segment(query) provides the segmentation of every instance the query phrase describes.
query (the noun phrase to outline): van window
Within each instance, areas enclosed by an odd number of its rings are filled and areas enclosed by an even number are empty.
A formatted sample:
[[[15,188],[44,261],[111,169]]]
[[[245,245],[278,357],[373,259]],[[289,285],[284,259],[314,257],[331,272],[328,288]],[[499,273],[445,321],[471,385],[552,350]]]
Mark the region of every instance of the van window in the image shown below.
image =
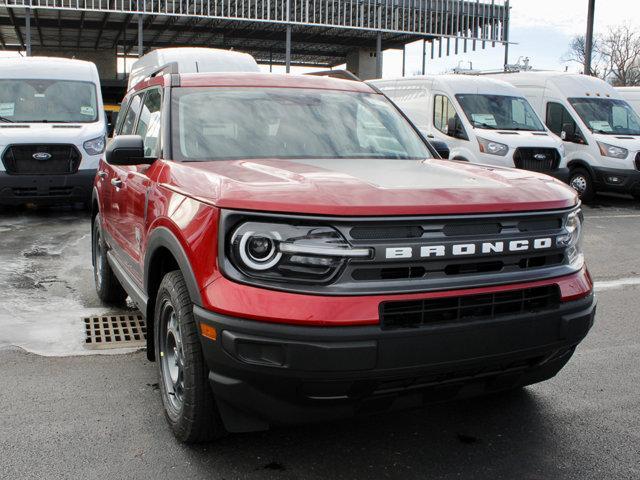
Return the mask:
[[[563,125],[568,123],[573,124],[577,132],[577,126],[571,115],[563,105],[555,102],[550,102],[547,104],[546,123],[548,128],[555,134],[559,136],[561,135]]]
[[[158,156],[158,142],[160,134],[161,101],[162,97],[159,89],[152,89],[146,94],[136,129],[136,134],[141,136],[144,141],[144,147],[145,157],[153,158]]]
[[[443,133],[448,135],[448,120],[454,118],[459,118],[451,101],[445,95],[435,95],[434,100],[434,127]]]
[[[640,135],[640,119],[627,102],[620,100],[608,98],[568,98],[569,101],[580,117],[592,132],[607,135]]]
[[[523,97],[503,95],[475,94],[458,94],[456,97],[469,121],[474,128],[498,130],[544,131],[544,127],[527,100]]]
[[[142,97],[144,93],[142,92],[133,97],[129,104],[129,108],[126,113],[120,134],[124,135],[128,135],[133,134],[137,117],[140,110],[141,105]]]
[[[92,82],[62,80],[40,79],[0,79],[0,115],[6,122],[40,123],[91,123],[99,120],[97,101],[96,87]]]

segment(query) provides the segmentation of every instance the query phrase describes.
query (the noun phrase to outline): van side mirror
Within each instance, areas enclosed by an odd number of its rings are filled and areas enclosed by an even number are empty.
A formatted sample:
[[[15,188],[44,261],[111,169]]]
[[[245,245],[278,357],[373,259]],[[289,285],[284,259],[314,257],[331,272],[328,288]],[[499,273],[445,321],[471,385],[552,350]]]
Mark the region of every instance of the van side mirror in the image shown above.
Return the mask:
[[[458,117],[454,115],[454,117],[448,119],[447,126],[447,135],[455,138],[466,139],[462,125]]]
[[[148,164],[149,160],[144,158],[144,143],[142,137],[138,135],[120,135],[110,141],[106,148],[105,155],[105,159],[107,163],[115,165],[135,165]]]
[[[576,127],[574,123],[565,123],[562,125],[561,138],[562,140],[570,142],[576,142]]]
[[[448,159],[450,154],[450,150],[448,146],[445,142],[439,141],[430,141],[431,146],[434,148],[441,158],[446,159]]]

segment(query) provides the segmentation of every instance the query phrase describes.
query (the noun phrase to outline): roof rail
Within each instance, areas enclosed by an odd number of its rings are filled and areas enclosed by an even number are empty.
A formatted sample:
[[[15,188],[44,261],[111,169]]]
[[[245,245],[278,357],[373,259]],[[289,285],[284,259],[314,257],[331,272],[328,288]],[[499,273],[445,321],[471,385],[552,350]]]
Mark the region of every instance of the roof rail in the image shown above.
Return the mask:
[[[362,80],[350,71],[343,69],[337,70],[327,70],[305,73],[305,75],[322,76],[342,79],[361,82]]]
[[[166,74],[179,74],[179,66],[178,62],[171,62],[164,65],[156,70],[151,72],[147,78],[150,78]]]

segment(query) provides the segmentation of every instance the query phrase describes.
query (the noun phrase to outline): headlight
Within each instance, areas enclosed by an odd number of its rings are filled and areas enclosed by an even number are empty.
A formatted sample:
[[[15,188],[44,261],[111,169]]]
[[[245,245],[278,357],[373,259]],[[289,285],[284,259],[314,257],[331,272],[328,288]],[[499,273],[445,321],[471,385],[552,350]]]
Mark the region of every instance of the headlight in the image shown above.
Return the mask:
[[[565,233],[557,237],[557,243],[558,247],[566,249],[566,254],[569,261],[570,265],[577,269],[581,269],[584,263],[584,258],[582,250],[582,214],[580,210],[570,213],[565,224]]]
[[[105,145],[106,141],[105,136],[101,136],[84,142],[83,146],[86,152],[90,155],[97,155],[103,153],[105,149]]]
[[[247,276],[279,281],[302,281],[322,283],[328,282],[350,258],[370,258],[372,253],[370,248],[353,248],[336,229],[326,226],[298,226],[274,223],[246,222],[234,230],[229,241],[229,256],[235,267]]]
[[[492,141],[479,137],[477,137],[478,142],[479,146],[481,152],[500,156],[504,156],[508,153],[509,149],[508,145]]]
[[[629,151],[627,149],[600,142],[598,142],[599,149],[602,156],[615,158],[620,159],[625,159],[628,155]]]

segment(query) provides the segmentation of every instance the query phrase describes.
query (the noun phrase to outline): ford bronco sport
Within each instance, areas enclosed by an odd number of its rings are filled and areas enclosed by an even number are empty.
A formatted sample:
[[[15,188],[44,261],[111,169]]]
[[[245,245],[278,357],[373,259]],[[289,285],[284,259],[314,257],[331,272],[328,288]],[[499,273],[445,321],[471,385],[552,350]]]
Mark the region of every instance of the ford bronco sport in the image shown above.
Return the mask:
[[[551,378],[565,365],[594,322],[595,300],[581,249],[582,216],[575,191],[553,178],[527,171],[473,165],[440,159],[419,132],[382,93],[364,83],[323,77],[246,73],[168,73],[164,70],[141,81],[126,96],[115,133],[98,168],[93,201],[93,254],[96,288],[102,300],[116,304],[129,295],[148,319],[147,356],[157,362],[161,395],[168,421],[177,439],[190,443],[214,438],[226,432],[253,431],[279,425],[369,414],[433,401],[512,389]]]

